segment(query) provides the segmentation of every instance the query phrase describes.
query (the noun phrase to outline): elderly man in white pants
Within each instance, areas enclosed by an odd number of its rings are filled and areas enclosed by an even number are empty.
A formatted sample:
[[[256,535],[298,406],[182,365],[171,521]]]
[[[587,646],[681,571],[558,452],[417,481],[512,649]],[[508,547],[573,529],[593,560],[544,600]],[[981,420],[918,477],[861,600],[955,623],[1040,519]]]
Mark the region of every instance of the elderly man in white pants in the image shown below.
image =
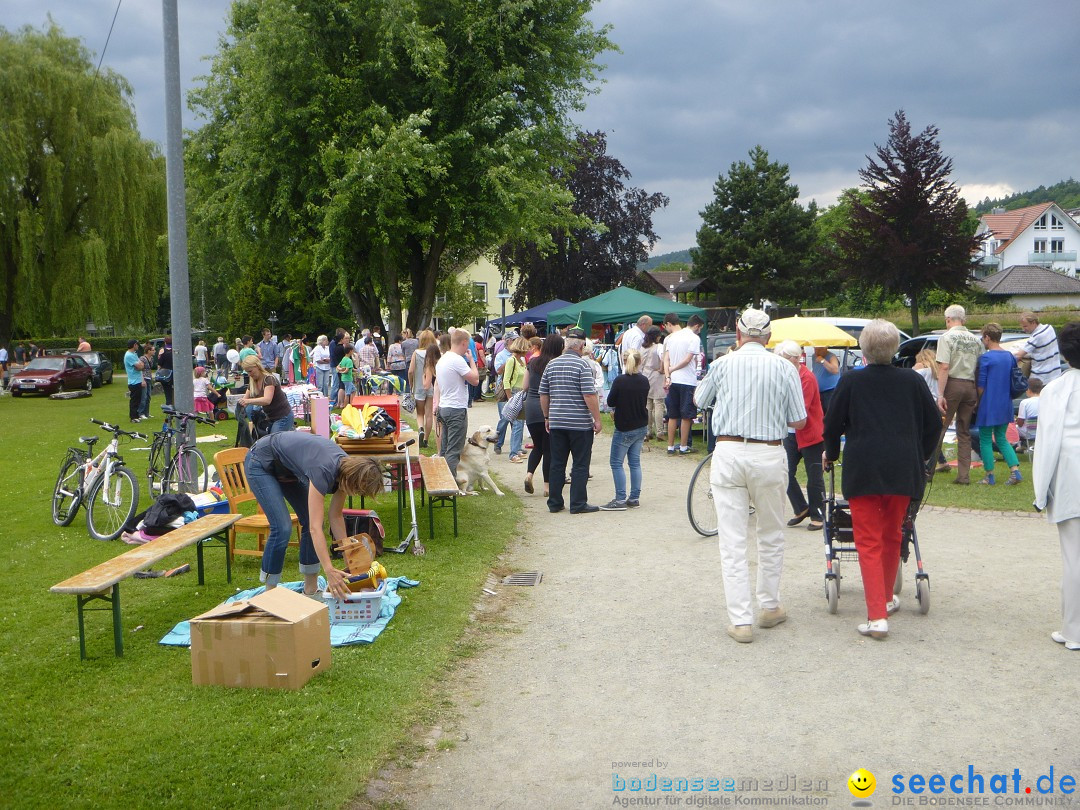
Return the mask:
[[[720,552],[729,621],[727,632],[737,643],[753,642],[753,616],[747,556],[749,509],[754,504],[758,540],[757,596],[760,628],[772,628],[786,620],[787,614],[778,599],[784,548],[784,505],[787,482],[787,461],[782,442],[790,427],[800,429],[806,425],[806,411],[798,374],[793,364],[765,349],[771,333],[769,316],[760,310],[746,309],[736,323],[738,350],[715,361],[695,392],[694,401],[700,407],[713,407],[712,427],[717,440],[712,458],[711,486],[718,518]]]

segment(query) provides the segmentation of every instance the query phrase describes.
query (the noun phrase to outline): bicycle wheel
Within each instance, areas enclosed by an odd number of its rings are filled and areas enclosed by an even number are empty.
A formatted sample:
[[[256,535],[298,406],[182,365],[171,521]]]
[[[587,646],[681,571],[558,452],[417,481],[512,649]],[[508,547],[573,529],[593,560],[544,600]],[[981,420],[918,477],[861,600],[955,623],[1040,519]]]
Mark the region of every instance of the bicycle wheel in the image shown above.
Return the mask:
[[[87,525],[90,535],[96,539],[106,541],[116,539],[121,533],[124,526],[134,515],[137,508],[139,498],[138,485],[134,474],[126,468],[118,464],[112,468],[107,478],[103,475],[94,489],[88,496]]]
[[[206,491],[208,482],[207,465],[204,455],[196,448],[182,448],[170,463],[163,474],[161,489],[162,493],[179,494],[190,494]]]
[[[82,500],[83,460],[73,454],[68,454],[65,458],[56,482],[52,499],[52,519],[56,525],[65,527],[70,525],[75,518]]]
[[[699,464],[693,474],[690,483],[687,498],[687,509],[690,522],[696,532],[707,537],[717,536],[718,532],[718,521],[710,485],[711,455],[709,453]]]
[[[164,450],[164,445],[160,440],[155,440],[151,447],[149,457],[147,470],[148,488],[151,497],[155,497],[159,490],[159,484],[165,464],[163,462],[166,457]]]

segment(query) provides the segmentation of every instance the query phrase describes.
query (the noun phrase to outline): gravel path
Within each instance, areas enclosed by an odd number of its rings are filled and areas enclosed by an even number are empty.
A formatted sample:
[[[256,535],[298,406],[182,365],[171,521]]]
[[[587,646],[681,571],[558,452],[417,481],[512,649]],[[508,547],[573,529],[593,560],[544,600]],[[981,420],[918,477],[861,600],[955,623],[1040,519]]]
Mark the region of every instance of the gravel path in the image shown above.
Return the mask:
[[[861,766],[877,775],[876,807],[919,796],[892,794],[893,775],[979,772],[989,776],[1021,770],[1020,801],[1041,773],[1080,775],[1076,714],[1079,657],[1048,639],[1059,615],[1060,562],[1056,531],[1040,519],[932,510],[917,521],[933,598],[929,616],[919,616],[914,598],[914,560],[906,566],[901,611],[890,620],[890,638],[882,642],[861,638],[854,627],[865,615],[857,564],[846,565],[838,615],[828,615],[824,596],[822,535],[789,528],[782,595],[791,618],[774,630],[755,629],[755,643],[739,646],[727,637],[717,543],[694,534],[684,511],[688,479],[702,455],[671,459],[658,448],[644,456],[645,482],[640,510],[589,515],[549,514],[541,495],[521,495],[526,505],[524,536],[512,546],[506,563],[514,570],[543,571],[543,583],[510,599],[503,618],[512,632],[492,634],[485,649],[462,666],[451,687],[458,715],[439,745],[412,767],[386,774],[380,799],[415,808],[561,808],[625,806],[624,799],[667,806],[735,806],[753,797],[759,805],[851,806],[846,777]],[[594,448],[590,501],[600,505],[613,495],[605,434]],[[523,465],[510,465],[503,454],[492,463],[506,489],[520,493]],[[686,777],[690,791],[666,793],[647,791],[654,773],[660,779]],[[470,423],[495,422],[493,405],[475,406]],[[693,793],[694,779],[702,779],[705,790]]]

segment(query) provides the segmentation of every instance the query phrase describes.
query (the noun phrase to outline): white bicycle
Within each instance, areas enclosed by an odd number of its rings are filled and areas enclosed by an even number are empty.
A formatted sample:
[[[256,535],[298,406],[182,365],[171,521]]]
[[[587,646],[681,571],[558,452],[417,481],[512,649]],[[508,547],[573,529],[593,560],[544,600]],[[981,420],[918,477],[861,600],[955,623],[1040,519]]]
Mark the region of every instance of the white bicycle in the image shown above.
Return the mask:
[[[70,447],[62,463],[52,498],[52,519],[57,526],[68,526],[73,522],[81,505],[86,504],[87,527],[91,536],[99,540],[113,540],[121,534],[124,526],[134,515],[139,503],[139,489],[136,477],[126,466],[118,451],[121,436],[144,440],[148,437],[138,432],[128,432],[112,424],[90,419],[104,430],[113,434],[113,438],[101,452],[93,456],[93,446],[99,439],[95,436],[84,436],[79,439],[88,448]]]

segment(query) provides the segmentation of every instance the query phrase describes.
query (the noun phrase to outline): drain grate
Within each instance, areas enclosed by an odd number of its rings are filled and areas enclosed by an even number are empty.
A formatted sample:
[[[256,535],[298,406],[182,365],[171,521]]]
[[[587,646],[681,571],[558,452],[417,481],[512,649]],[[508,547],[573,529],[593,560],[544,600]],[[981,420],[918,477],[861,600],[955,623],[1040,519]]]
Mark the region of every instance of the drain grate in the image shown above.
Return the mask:
[[[516,572],[506,577],[502,580],[502,584],[513,586],[534,586],[540,584],[543,576],[543,572]]]

